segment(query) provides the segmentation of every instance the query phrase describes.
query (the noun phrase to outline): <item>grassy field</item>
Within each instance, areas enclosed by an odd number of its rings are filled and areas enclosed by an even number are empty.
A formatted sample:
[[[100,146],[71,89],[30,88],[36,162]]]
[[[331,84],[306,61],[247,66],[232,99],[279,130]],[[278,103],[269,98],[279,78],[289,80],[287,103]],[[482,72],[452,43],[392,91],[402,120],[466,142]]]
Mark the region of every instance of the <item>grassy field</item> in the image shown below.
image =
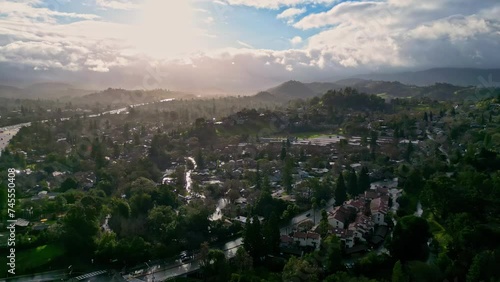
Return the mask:
[[[53,244],[45,245],[30,249],[26,250],[20,251],[16,254],[17,258],[16,260],[16,264],[20,272],[29,271],[32,269],[37,269],[44,266],[49,264],[55,260],[59,258],[65,254],[65,250],[61,246]]]

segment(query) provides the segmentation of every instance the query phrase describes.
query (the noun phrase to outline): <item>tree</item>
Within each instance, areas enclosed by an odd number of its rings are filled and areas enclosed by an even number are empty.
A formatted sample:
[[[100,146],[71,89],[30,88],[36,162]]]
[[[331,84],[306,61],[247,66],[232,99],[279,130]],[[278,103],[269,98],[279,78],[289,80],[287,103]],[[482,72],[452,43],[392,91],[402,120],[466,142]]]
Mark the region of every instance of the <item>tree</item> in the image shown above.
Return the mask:
[[[423,119],[426,123],[428,120],[428,116],[427,112],[424,112],[424,117]]]
[[[329,235],[323,242],[324,247],[326,250],[326,260],[324,266],[326,269],[327,273],[334,273],[344,269],[342,262],[342,256],[341,243],[338,237],[334,235]]]
[[[480,281],[497,281],[500,277],[500,271],[498,270],[498,266],[500,262],[500,259],[498,255],[498,249],[495,251],[488,250],[477,254],[474,258],[467,274],[466,280],[467,282]]]
[[[347,190],[348,192],[351,196],[352,197],[356,196],[358,193],[358,189],[357,176],[355,171],[353,170],[355,169],[351,169],[348,176],[348,186]]]
[[[287,150],[285,146],[285,142],[283,142],[280,155],[280,160],[283,161],[284,161],[287,156]]]
[[[389,247],[391,255],[402,262],[406,262],[412,260],[425,260],[427,256],[427,242],[431,235],[427,221],[422,218],[411,215],[401,218],[395,227],[390,247]]]
[[[78,185],[78,183],[74,177],[69,177],[63,181],[60,186],[60,192],[65,192],[71,189],[76,189]]]
[[[341,172],[337,180],[335,192],[335,204],[338,206],[343,204],[347,199],[347,194],[346,187],[343,176],[342,172]]]
[[[99,225],[97,219],[93,214],[86,212],[86,208],[82,204],[78,203],[70,208],[64,218],[63,223],[63,238],[69,252],[83,256],[90,254],[93,252],[95,245],[94,246],[95,239],[99,232]]]
[[[413,143],[410,141],[409,141],[406,152],[405,153],[405,160],[409,162],[410,160],[411,154],[412,154],[414,150]]]
[[[372,156],[373,157],[374,157],[376,148],[377,147],[378,133],[375,131],[371,131],[370,134],[370,148]]]
[[[237,270],[240,274],[246,271],[250,271],[251,270],[253,266],[252,257],[246,252],[244,248],[240,247],[239,247],[234,258]]]
[[[284,187],[288,194],[292,191],[293,178],[292,176],[293,170],[293,159],[289,156],[287,157],[286,157],[282,175],[282,182]]]
[[[173,237],[177,228],[177,223],[175,211],[171,207],[167,206],[156,206],[150,210],[148,215],[147,222],[151,235],[166,242],[170,241]]]
[[[326,211],[326,210],[322,209],[321,214],[322,217],[319,224],[319,233],[321,237],[322,238],[326,238],[327,235],[330,227],[328,220],[328,215]]]
[[[319,281],[319,268],[304,259],[300,259],[292,256],[285,265],[283,269],[282,276],[284,282],[315,282]]]
[[[398,260],[394,265],[392,275],[392,282],[407,282],[409,281],[409,277],[405,274],[401,261]]]
[[[113,232],[104,232],[97,241],[97,245],[96,249],[95,254],[97,258],[104,262],[106,262],[111,259],[114,259],[116,254],[117,241],[116,240],[116,234]]]
[[[244,232],[243,240],[243,244],[245,249],[252,257],[255,263],[259,262],[262,255],[264,249],[264,245],[262,233],[261,226],[260,222],[257,216],[252,217],[254,218],[248,218],[247,221]]]
[[[229,265],[223,251],[211,249],[209,250],[207,255],[206,262],[201,268],[204,277],[204,281],[212,281],[216,282],[221,281],[228,281],[230,274]]]
[[[364,167],[362,167],[359,177],[358,184],[359,188],[358,189],[358,194],[364,193],[366,191],[370,188],[370,178],[368,172],[368,168]]]
[[[263,228],[263,236],[265,239],[264,241],[265,249],[268,252],[275,253],[279,252],[280,236],[279,223],[278,218],[274,212],[273,212],[270,217],[266,222]]]

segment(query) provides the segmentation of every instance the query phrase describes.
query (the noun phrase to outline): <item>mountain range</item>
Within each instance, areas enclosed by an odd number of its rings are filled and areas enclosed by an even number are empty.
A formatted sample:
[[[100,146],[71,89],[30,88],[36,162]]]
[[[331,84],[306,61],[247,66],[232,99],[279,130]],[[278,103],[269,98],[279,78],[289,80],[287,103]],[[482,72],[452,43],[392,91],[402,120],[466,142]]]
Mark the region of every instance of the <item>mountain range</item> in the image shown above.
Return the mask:
[[[276,99],[285,100],[291,100],[299,98],[305,99],[324,94],[330,90],[339,90],[348,87],[358,90],[358,92],[377,95],[383,98],[398,98],[421,97],[428,97],[433,99],[444,100],[460,99],[476,93],[476,88],[468,86],[460,86],[444,83],[439,83],[429,86],[420,86],[408,85],[398,82],[377,81],[357,79],[350,79],[347,81],[342,80],[334,83],[320,83],[316,82],[310,83],[304,83],[297,81],[289,81],[257,94],[258,97],[269,96],[265,99],[271,99],[270,95]]]
[[[469,95],[475,92],[477,88],[500,87],[500,69],[435,68],[423,71],[392,73],[377,73],[360,75],[353,77],[332,82],[314,82],[308,83],[292,80],[258,93],[256,97],[265,100],[288,100],[300,98],[308,98],[326,93],[329,90],[336,90],[347,87],[355,88],[360,92],[379,95],[386,98],[397,97],[405,97],[426,96],[437,99],[451,99]],[[80,89],[69,84],[56,82],[46,82],[33,84],[23,88],[0,85],[0,97],[5,98],[34,99],[55,99],[84,101],[105,103],[119,100],[134,101],[141,100],[139,96],[135,97],[138,91],[128,91],[121,89],[120,94],[115,91],[100,91]],[[175,96],[180,99],[185,91],[171,91],[164,90],[163,93],[151,91],[139,91],[156,97]],[[207,96],[216,91],[207,89],[202,91],[190,92]],[[187,98],[193,98],[192,94],[185,94]],[[221,93],[222,89],[216,89],[217,93]]]
[[[410,72],[388,73],[379,73],[365,74],[356,76],[354,77],[367,80],[386,81],[398,81],[405,84],[420,86],[428,86],[437,83],[446,83],[461,86],[478,86],[487,87],[489,86],[500,87],[500,69],[485,69],[463,68],[434,68],[426,70]]]
[[[43,83],[39,83],[33,84],[23,88],[13,87],[12,86],[0,85],[0,97],[5,98],[32,99],[59,99],[72,98],[84,96],[94,92],[93,90],[78,89],[69,84],[56,82],[47,82]]]

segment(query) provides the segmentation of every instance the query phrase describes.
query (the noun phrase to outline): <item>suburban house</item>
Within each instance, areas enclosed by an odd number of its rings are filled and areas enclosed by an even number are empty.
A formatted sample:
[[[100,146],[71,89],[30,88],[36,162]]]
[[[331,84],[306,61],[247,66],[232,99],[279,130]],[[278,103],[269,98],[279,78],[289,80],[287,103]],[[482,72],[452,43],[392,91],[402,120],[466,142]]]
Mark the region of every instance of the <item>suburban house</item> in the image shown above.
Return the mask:
[[[376,224],[381,225],[386,225],[385,220],[385,216],[389,209],[388,201],[389,203],[389,196],[385,195],[371,200],[370,204],[370,208],[373,222]]]
[[[318,249],[320,245],[321,238],[319,234],[314,232],[294,232],[292,236],[293,239],[295,243],[302,247],[310,246],[315,248]]]

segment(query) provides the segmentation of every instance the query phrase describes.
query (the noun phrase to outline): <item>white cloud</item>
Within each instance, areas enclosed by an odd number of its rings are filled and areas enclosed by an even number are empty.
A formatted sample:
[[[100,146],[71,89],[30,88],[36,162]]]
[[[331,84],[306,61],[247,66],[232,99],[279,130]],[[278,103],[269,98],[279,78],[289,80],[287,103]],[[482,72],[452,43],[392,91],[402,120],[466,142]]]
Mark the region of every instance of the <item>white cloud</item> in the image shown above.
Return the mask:
[[[253,49],[254,47],[251,45],[242,41],[238,40],[236,42],[240,45],[247,48]]]
[[[289,41],[294,45],[296,45],[302,43],[303,40],[302,39],[300,36],[296,36],[294,37]]]
[[[285,10],[284,11],[277,15],[277,19],[286,19],[293,18],[306,12],[307,11],[306,8],[300,8],[302,9],[294,8],[290,8]]]
[[[204,23],[208,24],[212,24],[214,22],[214,18],[212,17],[207,17],[204,21]]]
[[[340,0],[226,0],[226,3],[233,5],[249,6],[250,7],[270,9],[278,9],[281,7],[291,7],[299,5],[314,4],[325,4],[338,2]]]
[[[141,6],[140,5],[131,1],[127,0],[120,0],[122,1],[116,0],[95,0],[96,6],[97,6],[103,9],[127,10],[132,10],[137,9]]]
[[[336,77],[382,69],[387,72],[399,68],[419,68],[452,66],[485,67],[500,67],[498,52],[500,45],[500,4],[495,0],[472,1],[468,0],[390,0],[381,1],[347,2],[339,4],[322,13],[314,13],[304,17],[293,25],[298,29],[311,30],[306,39],[299,36],[289,39],[295,49],[283,50],[255,49],[244,35],[229,42],[240,47],[206,51],[188,55],[180,59],[158,60],[141,53],[131,38],[136,34],[143,31],[128,25],[102,21],[97,15],[59,12],[38,6],[39,1],[19,2],[2,2],[2,16],[0,20],[0,80],[7,77],[36,75],[78,81],[96,80],[102,87],[142,88],[149,64],[158,63],[159,72],[171,74],[157,83],[161,87],[184,89],[189,86],[194,88],[217,87],[228,89],[262,89],[288,79],[311,80],[329,80],[331,75]],[[223,3],[273,9],[284,7],[318,3],[334,3],[335,1],[319,1],[277,0],[273,1],[227,0]],[[170,36],[165,35],[165,25],[150,25],[154,40],[145,42],[144,46],[156,46],[160,52],[172,44],[170,40],[164,45],[155,44],[158,37],[171,38],[177,26],[171,24]],[[280,19],[290,19],[298,8],[284,10]],[[12,66],[28,66],[32,73],[24,69],[16,73]],[[196,30],[200,36],[215,37],[207,31]],[[210,15],[197,14],[201,22]],[[186,41],[195,49],[197,41]],[[184,49],[184,45],[178,45],[176,50]],[[159,11],[158,19],[164,15]]]

